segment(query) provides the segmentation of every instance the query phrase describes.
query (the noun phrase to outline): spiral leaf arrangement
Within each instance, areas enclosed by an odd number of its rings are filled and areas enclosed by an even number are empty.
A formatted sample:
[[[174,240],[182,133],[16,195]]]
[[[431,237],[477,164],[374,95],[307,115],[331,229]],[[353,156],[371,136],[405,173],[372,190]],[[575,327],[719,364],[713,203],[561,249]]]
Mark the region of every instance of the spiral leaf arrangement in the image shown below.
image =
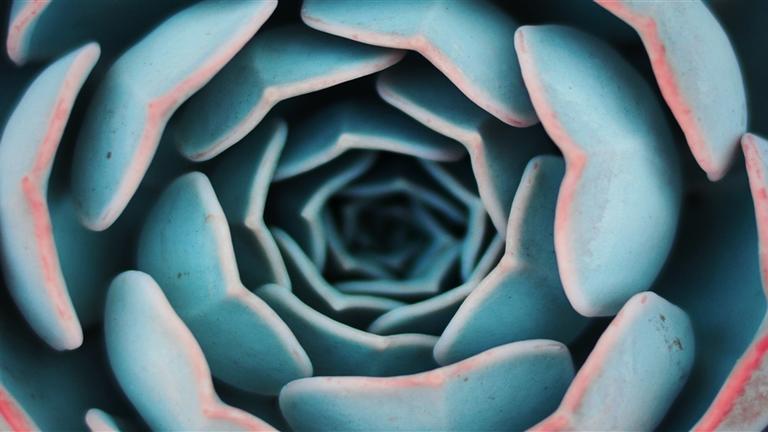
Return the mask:
[[[649,2],[626,0],[514,2],[483,0],[303,0],[104,1],[16,0],[10,6],[0,105],[6,123],[0,144],[0,250],[4,282],[0,334],[0,429],[19,430],[461,430],[760,430],[768,425],[768,327],[764,270],[768,264],[768,153],[764,54],[766,5],[761,1]]]

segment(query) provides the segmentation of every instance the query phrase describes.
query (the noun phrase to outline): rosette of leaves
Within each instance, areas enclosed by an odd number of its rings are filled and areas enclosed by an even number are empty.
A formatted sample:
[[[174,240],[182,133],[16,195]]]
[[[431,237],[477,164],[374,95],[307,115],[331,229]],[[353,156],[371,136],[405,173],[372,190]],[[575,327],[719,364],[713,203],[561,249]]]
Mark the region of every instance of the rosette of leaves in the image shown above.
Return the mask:
[[[4,281],[0,337],[0,427],[4,429],[179,430],[535,430],[760,429],[768,425],[765,296],[760,276],[768,143],[754,133],[765,133],[763,64],[752,50],[768,9],[759,2],[494,2],[489,0],[303,1],[246,0],[152,1],[18,0],[9,6],[1,106],[5,123],[0,149],[0,242]]]

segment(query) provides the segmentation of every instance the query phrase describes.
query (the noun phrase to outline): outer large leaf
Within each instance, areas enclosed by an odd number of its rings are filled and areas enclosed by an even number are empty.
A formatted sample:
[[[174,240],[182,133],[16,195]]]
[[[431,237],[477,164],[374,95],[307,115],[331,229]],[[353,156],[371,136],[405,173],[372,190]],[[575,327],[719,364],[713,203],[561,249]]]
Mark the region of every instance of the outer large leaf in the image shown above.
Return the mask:
[[[406,335],[382,336],[371,334],[339,323],[306,305],[289,291],[276,285],[266,285],[255,292],[275,309],[290,326],[312,359],[315,374],[321,376],[337,375],[370,376],[387,376],[419,372],[433,368],[437,365],[432,357],[432,350],[436,339],[431,336],[415,334]]]
[[[738,143],[747,126],[747,108],[746,95],[738,60],[727,35],[704,2],[697,0],[674,2],[654,2],[630,0],[598,0],[597,2],[633,27],[640,35],[650,58],[659,88],[683,131],[693,154],[699,164],[712,180],[718,180],[724,176],[738,148]]]
[[[584,33],[564,26],[548,25],[521,27],[515,37],[524,77],[536,109],[547,132],[564,153],[567,169],[558,199],[555,227],[555,246],[560,274],[567,295],[576,310],[587,316],[613,315],[632,294],[649,289],[666,259],[674,238],[681,201],[680,172],[671,135],[660,105],[646,81],[615,51],[606,44]]]
[[[204,89],[190,99],[189,103],[181,110],[178,121],[173,124],[180,149],[191,160],[207,160],[217,155],[242,139],[258,124],[271,108],[282,100],[334,86],[381,70],[399,61],[404,53],[400,51],[384,49],[360,44],[312,30],[300,25],[292,25],[260,32]],[[210,106],[226,106],[230,109],[210,110]]]
[[[0,234],[6,278],[11,294],[29,323],[42,338],[56,349],[74,349],[82,344],[82,330],[69,296],[57,253],[47,199],[48,181],[56,152],[78,92],[99,57],[99,47],[95,44],[89,44],[67,55],[44,70],[34,81],[24,95],[9,120],[0,142]]]
[[[108,295],[105,322],[105,336],[109,360],[118,382],[123,390],[150,427],[159,430],[274,430],[271,426],[241,410],[223,404],[214,391],[209,369],[202,352],[194,337],[174,311],[164,296],[160,288],[151,277],[141,272],[129,271],[121,274],[112,282]]]
[[[554,248],[553,231],[557,193],[564,171],[562,159],[552,156],[543,156],[532,159],[523,175],[510,213],[505,253],[498,265],[483,279],[462,304],[445,329],[435,349],[435,356],[439,363],[446,364],[466,358],[498,345],[528,339],[547,338],[569,343],[583,330],[588,321],[573,310],[564,293],[558,275]]]
[[[105,230],[117,219],[131,200],[152,160],[168,120],[181,104],[210,80],[242,47],[269,17],[276,5],[276,0],[206,0],[187,8],[170,18],[122,55],[110,68],[93,98],[80,132],[73,163],[73,191],[83,224],[94,230]]]
[[[662,419],[664,415],[685,383],[693,362],[695,349],[691,324],[685,312],[652,292],[644,292],[636,295],[629,300],[603,334],[571,384],[558,410],[547,419],[537,425],[532,429],[546,431],[575,430],[653,430]]]
[[[557,404],[573,374],[572,364],[567,349],[557,342],[542,340],[531,340],[498,347],[453,365],[414,375],[385,378],[353,377],[319,377],[303,379],[288,384],[280,393],[280,406],[291,426],[298,430],[391,430],[451,430],[455,431],[478,430],[522,430],[548,413]]]
[[[417,63],[405,63],[380,75],[377,84],[377,89],[382,98],[426,126],[441,134],[456,140],[465,145],[471,161],[474,175],[480,197],[498,232],[504,235],[510,207],[522,173],[531,157],[549,151],[551,144],[540,127],[521,129],[511,127],[502,123],[478,107],[441,75]]]
[[[529,126],[537,121],[523,84],[513,45],[513,34],[517,26],[517,22],[490,2],[483,0],[400,0],[360,2],[352,0],[308,0],[303,3],[302,18],[311,27],[336,35],[375,45],[415,50],[428,59],[476,104],[506,123],[517,126]]]
[[[208,179],[202,173],[194,172],[180,177],[169,185],[147,217],[138,245],[138,268],[156,278],[172,305],[194,334],[203,348],[215,376],[236,387],[262,394],[276,394],[283,385],[292,380],[311,375],[312,368],[309,359],[288,327],[269,306],[243,286],[240,280],[226,218]]]
[[[768,411],[765,404],[768,399],[768,312],[749,346],[734,367],[723,386],[707,411],[695,427],[698,430],[758,430],[768,428]],[[744,151],[754,204],[758,230],[760,263],[763,287],[768,298],[768,220],[768,141],[752,134],[746,134],[742,139],[742,146]]]

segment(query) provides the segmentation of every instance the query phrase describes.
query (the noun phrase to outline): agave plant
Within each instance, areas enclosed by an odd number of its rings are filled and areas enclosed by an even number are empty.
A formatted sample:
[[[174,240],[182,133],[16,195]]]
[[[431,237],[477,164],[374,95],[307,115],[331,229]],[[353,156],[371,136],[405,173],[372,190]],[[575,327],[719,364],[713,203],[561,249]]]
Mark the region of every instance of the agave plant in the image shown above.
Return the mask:
[[[0,142],[0,255],[4,280],[0,335],[0,429],[5,430],[645,430],[759,430],[768,427],[768,328],[765,291],[768,241],[768,128],[764,52],[768,4],[758,0],[661,2],[625,0],[510,2],[486,0],[302,0],[96,1],[88,0],[16,0],[9,7],[0,107],[5,127]]]

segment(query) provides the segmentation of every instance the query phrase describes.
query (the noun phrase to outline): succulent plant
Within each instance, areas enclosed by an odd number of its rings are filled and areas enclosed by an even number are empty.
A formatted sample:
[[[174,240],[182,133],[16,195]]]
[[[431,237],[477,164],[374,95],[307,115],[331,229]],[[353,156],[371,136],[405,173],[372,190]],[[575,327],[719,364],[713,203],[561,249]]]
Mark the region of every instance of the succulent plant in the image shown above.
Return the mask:
[[[617,430],[761,430],[768,427],[768,324],[766,317],[768,220],[768,108],[764,54],[768,4],[757,0],[654,2],[627,0],[508,2],[488,0],[304,0],[300,2],[268,0],[15,0],[8,8],[7,56],[1,62],[0,245],[2,268],[0,346],[0,429],[5,430]]]

